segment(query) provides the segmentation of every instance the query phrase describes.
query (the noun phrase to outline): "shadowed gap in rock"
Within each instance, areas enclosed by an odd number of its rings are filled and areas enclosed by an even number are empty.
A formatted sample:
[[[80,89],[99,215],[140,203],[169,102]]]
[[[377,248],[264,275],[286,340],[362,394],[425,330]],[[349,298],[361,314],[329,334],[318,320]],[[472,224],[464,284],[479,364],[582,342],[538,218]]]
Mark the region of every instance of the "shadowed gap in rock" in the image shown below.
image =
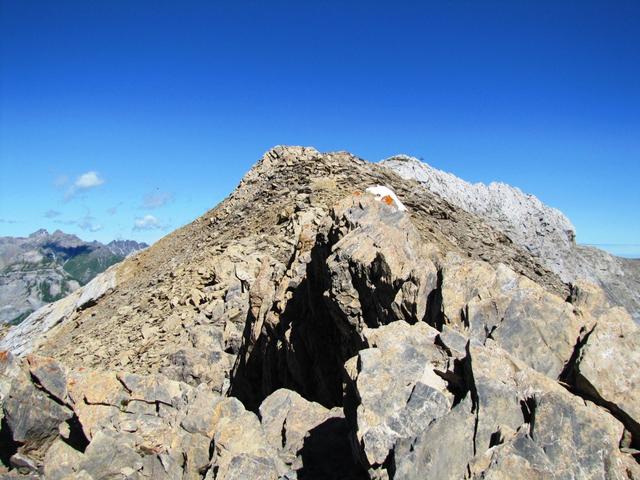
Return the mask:
[[[250,345],[250,331],[255,319],[247,318],[242,346],[231,378],[230,395],[240,399],[246,408],[256,411],[263,400],[270,394],[281,387],[295,391],[308,400],[317,402],[328,408],[342,405],[342,379],[344,362],[365,346],[361,338],[336,309],[332,307],[323,294],[327,289],[329,275],[326,264],[329,247],[317,242],[311,253],[311,259],[307,266],[305,277],[295,289],[280,315],[276,326],[266,325],[254,345]]]
[[[348,427],[344,418],[330,418],[311,430],[305,439],[302,449],[297,453],[302,459],[303,467],[297,471],[299,480],[317,480],[331,478],[337,478],[347,480],[356,480],[368,478],[366,472],[353,456],[351,447],[348,438]]]
[[[445,322],[443,308],[442,309],[443,300],[442,296],[443,274],[442,269],[438,268],[437,273],[436,288],[428,294],[427,303],[427,307],[424,321],[439,331],[442,331]]]
[[[631,436],[626,446],[636,450],[640,450],[640,425],[625,412],[620,409],[615,403],[605,400],[591,384],[579,372],[579,363],[582,349],[587,343],[590,336],[598,325],[596,325],[577,341],[569,361],[567,362],[558,378],[560,384],[573,394],[590,401],[608,410],[610,414],[622,423]],[[640,455],[634,455],[635,460],[640,464]]]
[[[3,417],[0,426],[0,463],[6,467],[10,467],[10,457],[16,453],[21,445],[21,443],[14,441],[11,429],[7,422],[7,418]]]
[[[69,429],[69,435],[67,439],[62,438],[68,445],[77,450],[83,453],[85,452],[86,448],[90,442],[83,431],[82,426],[76,414],[74,414],[67,422]]]
[[[525,399],[520,401],[520,405],[523,416],[524,422],[529,425],[529,435],[532,439],[534,438],[535,418],[537,405],[537,401],[535,397],[528,397]]]

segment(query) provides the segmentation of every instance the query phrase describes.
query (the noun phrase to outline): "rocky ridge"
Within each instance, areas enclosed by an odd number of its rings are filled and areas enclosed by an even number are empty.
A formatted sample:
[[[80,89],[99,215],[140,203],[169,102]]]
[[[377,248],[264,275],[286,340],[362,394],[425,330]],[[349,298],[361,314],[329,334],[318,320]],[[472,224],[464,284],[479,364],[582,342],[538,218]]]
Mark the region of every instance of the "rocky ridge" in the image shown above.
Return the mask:
[[[63,308],[30,316],[20,330],[13,328],[0,345],[11,352],[0,357],[3,462],[14,474],[60,478],[638,478],[640,331],[624,309],[610,306],[602,289],[585,283],[569,286],[498,230],[428,191],[424,186],[343,152],[322,154],[311,148],[277,147],[267,152],[226,201],[208,213],[98,277]],[[391,197],[368,195],[367,188],[378,185],[391,189],[408,211],[402,212]]]
[[[640,268],[639,263],[620,258],[593,247],[577,245],[575,241],[575,228],[567,217],[558,210],[544,204],[536,197],[504,183],[493,182],[488,185],[480,183],[471,184],[449,173],[437,169],[413,157],[405,155],[397,155],[381,161],[381,164],[407,179],[414,179],[425,185],[427,189],[466,211],[479,215],[495,228],[503,232],[515,243],[524,248],[549,269],[559,275],[564,282],[572,283],[582,280],[599,285],[605,290],[610,301],[627,309],[640,324]]]

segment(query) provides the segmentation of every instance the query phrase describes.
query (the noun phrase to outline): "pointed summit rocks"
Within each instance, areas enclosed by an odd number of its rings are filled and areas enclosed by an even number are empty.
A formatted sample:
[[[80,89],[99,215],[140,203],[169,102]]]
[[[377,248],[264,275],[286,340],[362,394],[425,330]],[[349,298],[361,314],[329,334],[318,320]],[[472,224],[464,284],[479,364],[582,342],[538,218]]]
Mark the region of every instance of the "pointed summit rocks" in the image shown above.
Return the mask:
[[[1,470],[10,478],[22,475],[33,478],[222,479],[562,478],[640,478],[639,449],[637,328],[624,308],[610,306],[602,289],[588,284],[568,285],[541,260],[482,217],[459,208],[421,184],[345,152],[321,153],[312,148],[278,146],[268,152],[244,177],[235,191],[214,209],[118,265],[75,293],[37,312],[22,328],[14,327],[1,342],[0,366]]]

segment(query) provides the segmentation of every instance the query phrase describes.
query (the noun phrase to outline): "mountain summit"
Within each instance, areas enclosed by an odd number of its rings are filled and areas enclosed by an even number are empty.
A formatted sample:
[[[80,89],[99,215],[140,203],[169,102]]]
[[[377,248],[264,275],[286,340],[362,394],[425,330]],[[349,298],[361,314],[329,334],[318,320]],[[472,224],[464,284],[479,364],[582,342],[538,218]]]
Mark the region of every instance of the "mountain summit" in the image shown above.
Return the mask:
[[[345,152],[321,153],[312,148],[280,146],[268,151],[227,199],[195,221],[114,266],[71,295],[33,313],[0,341],[0,397],[2,404],[3,461],[8,469],[54,478],[258,478],[441,478],[640,478],[640,467],[636,461],[640,439],[640,331],[625,308],[612,306],[600,287],[578,280],[570,284],[484,216],[461,208],[415,180],[405,179],[384,165],[370,163]]]

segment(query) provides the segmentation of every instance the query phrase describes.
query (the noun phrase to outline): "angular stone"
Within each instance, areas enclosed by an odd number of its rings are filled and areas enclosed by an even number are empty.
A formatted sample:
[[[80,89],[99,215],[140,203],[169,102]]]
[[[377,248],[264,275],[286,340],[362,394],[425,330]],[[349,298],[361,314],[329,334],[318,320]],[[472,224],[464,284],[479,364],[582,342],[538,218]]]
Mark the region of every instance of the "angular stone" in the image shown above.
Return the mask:
[[[437,418],[430,423],[428,420],[422,424],[423,429],[413,438],[402,438],[393,450],[393,459],[392,468],[395,474],[394,478],[400,478],[409,480],[430,478],[446,480],[455,480],[463,478],[466,471],[468,462],[472,459],[474,452],[474,430],[475,416],[472,411],[472,401],[468,398],[446,414]]]
[[[198,433],[212,439],[215,432],[216,421],[215,408],[222,399],[220,396],[210,391],[203,385],[197,389],[195,397],[188,407],[187,413],[181,424],[182,428],[191,433]]]
[[[135,472],[141,470],[143,466],[142,457],[136,452],[134,440],[129,434],[101,430],[96,433],[86,449],[83,461],[79,464],[79,469],[83,470],[95,479],[117,478],[122,476],[122,470],[131,468]]]
[[[45,448],[58,436],[59,426],[72,417],[73,413],[70,409],[58,403],[43,391],[37,388],[23,377],[19,376],[13,379],[10,391],[4,400],[4,420],[10,430],[13,441],[23,444],[21,450],[27,452]]]
[[[427,300],[431,292],[436,288],[437,270],[430,257],[433,253],[421,242],[408,214],[379,202],[368,196],[349,196],[333,209],[329,223],[320,231],[331,248],[331,253],[326,262],[330,283],[327,294],[331,303],[331,312],[341,324],[358,332],[366,326],[375,327],[398,320],[404,320],[411,323],[423,320],[427,313]]]
[[[399,321],[374,329],[365,329],[364,336],[372,347],[359,351],[356,369],[350,372],[352,384],[347,387],[348,394],[344,401],[348,420],[358,426],[355,433],[362,457],[362,462],[367,468],[380,469],[384,465],[393,446],[399,439],[412,437],[421,426],[448,412],[454,397],[447,389],[447,384],[435,371],[446,371],[448,363],[446,353],[434,344],[437,332],[424,323],[412,325]]]
[[[49,358],[32,355],[28,355],[26,358],[31,375],[36,378],[40,386],[61,402],[65,404],[69,402],[67,391],[67,381],[65,368],[59,363],[53,359]]]
[[[625,425],[632,434],[635,441],[640,443],[640,330],[625,310],[617,307],[602,310],[597,318],[595,326],[585,339],[585,343],[579,349],[574,365],[569,365],[572,370],[569,374],[575,389],[587,398],[610,409]]]
[[[586,322],[574,314],[572,305],[561,298],[548,292],[539,285],[501,264],[494,268],[485,262],[465,260],[456,254],[448,254],[442,272],[442,302],[445,321],[474,340],[476,344],[495,343],[536,370],[552,378],[557,378],[562,372],[583,332]]]
[[[79,471],[80,465],[84,459],[84,454],[73,448],[61,439],[56,439],[48,450],[44,459],[44,475],[49,480],[62,480],[72,476]]]
[[[293,464],[299,451],[303,448],[305,438],[311,430],[336,414],[317,403],[307,401],[297,393],[286,389],[279,389],[264,400],[260,407],[261,422],[267,440],[274,449],[279,451],[282,459],[289,465]]]

